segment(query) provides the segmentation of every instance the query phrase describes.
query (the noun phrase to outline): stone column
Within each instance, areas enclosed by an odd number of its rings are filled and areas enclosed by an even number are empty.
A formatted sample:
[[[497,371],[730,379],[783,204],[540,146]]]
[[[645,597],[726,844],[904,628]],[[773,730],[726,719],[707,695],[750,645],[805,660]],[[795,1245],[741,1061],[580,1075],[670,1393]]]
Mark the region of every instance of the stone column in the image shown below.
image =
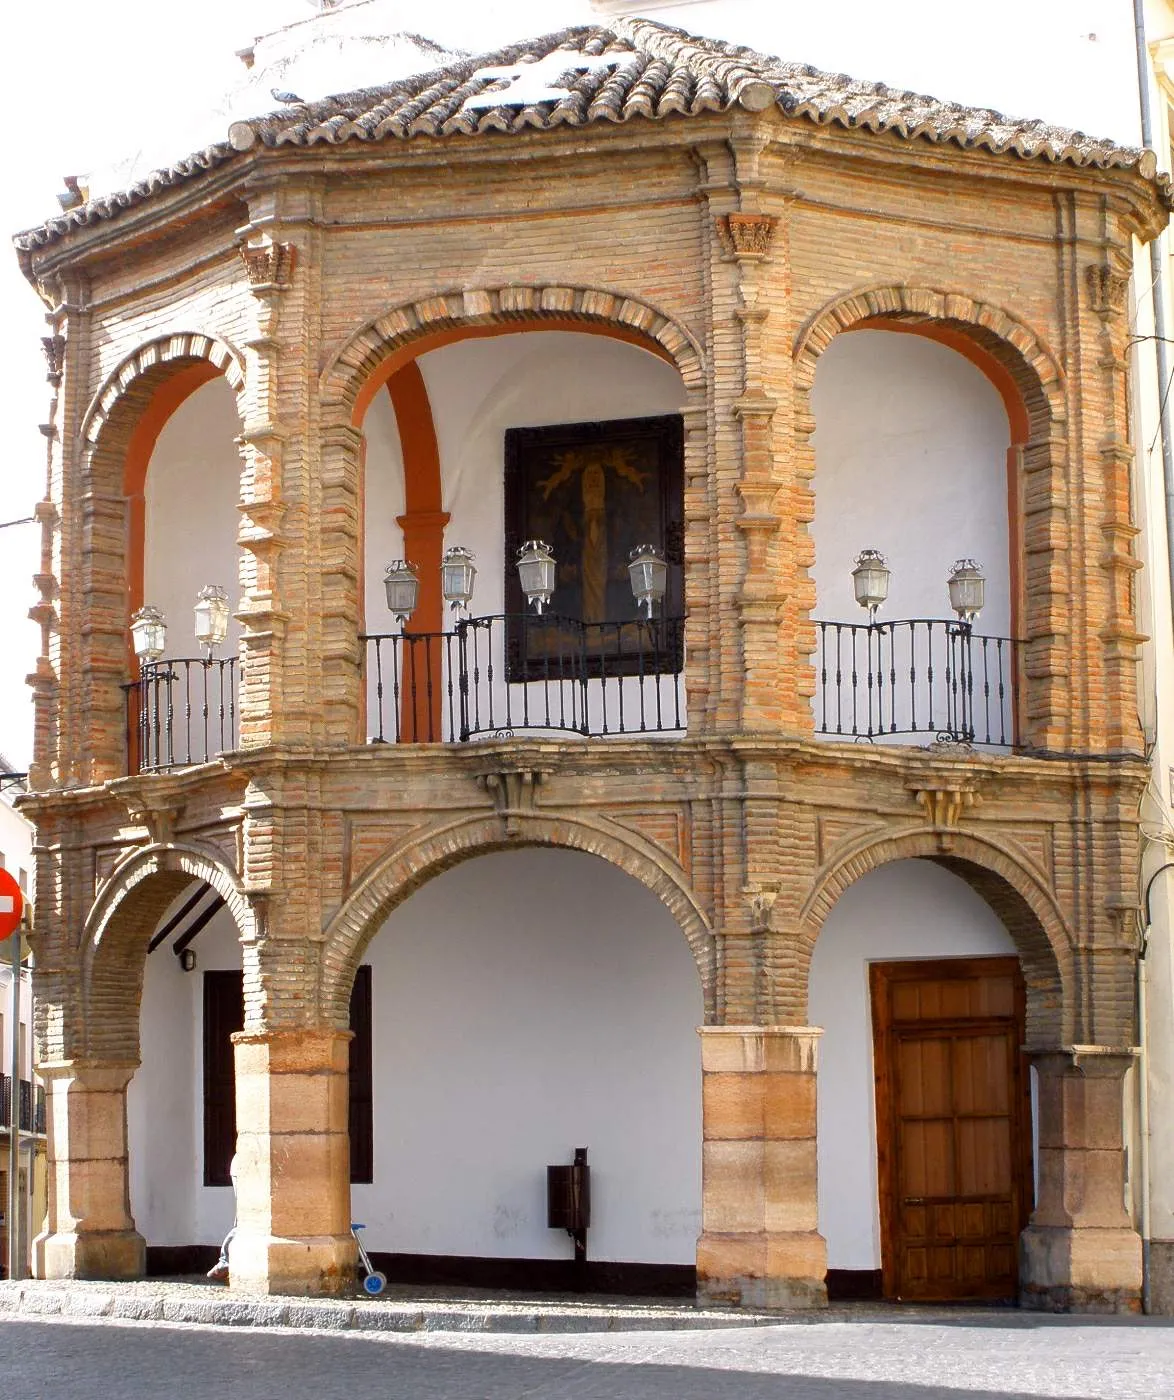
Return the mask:
[[[351,1284],[357,1252],[350,1229],[348,1101],[348,1044],[352,1033],[329,1030],[290,1030],[260,1033],[240,1032],[233,1037],[235,1050],[238,1142],[237,1208],[238,1230],[229,1250],[230,1282],[234,1288],[271,1294],[335,1294]]]
[[[826,1306],[826,1244],[817,1227],[816,1066],[819,1029],[806,1027],[721,1026],[702,1028],[703,1108],[703,1227],[697,1253],[698,1291],[701,1300],[757,1308],[805,1308]]]
[[[46,1085],[48,1200],[46,1228],[33,1243],[33,1272],[39,1278],[126,1279],[142,1277],[145,1272],[145,1242],[135,1228],[129,1202],[126,1088],[138,1065],[82,1060],[41,1063],[37,1072]]]
[[[1072,1046],[1031,1056],[1038,1075],[1038,1201],[1020,1243],[1020,1295],[1023,1306],[1053,1311],[1117,1313],[1139,1311],[1142,1280],[1141,1242],[1125,1208],[1126,1163],[1123,1130],[1123,1085],[1135,1057],[1127,1050],[1096,1046]]]

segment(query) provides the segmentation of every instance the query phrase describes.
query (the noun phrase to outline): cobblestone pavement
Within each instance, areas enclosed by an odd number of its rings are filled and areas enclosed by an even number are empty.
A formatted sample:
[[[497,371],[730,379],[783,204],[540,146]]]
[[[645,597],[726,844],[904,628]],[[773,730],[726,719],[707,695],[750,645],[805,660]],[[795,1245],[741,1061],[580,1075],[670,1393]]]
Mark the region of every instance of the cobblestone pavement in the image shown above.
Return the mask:
[[[898,1310],[742,1329],[531,1335],[430,1332],[415,1334],[239,1329],[153,1322],[44,1320],[11,1315],[0,1319],[0,1395],[18,1400],[158,1400],[326,1400],[377,1397],[381,1400],[797,1400],[986,1400],[990,1397],[1110,1397],[1114,1400],[1170,1400],[1174,1395],[1174,1326],[1155,1320],[1048,1318],[1024,1314],[959,1311],[948,1316]]]

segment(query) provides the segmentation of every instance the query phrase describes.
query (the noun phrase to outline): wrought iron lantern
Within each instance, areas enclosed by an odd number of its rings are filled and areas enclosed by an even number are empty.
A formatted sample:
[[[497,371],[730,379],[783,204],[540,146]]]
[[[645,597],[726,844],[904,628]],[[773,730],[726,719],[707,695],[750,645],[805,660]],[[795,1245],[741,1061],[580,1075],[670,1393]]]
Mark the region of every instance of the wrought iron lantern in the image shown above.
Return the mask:
[[[876,613],[887,599],[891,574],[886,557],[876,549],[865,549],[857,556],[852,574],[855,599],[860,606],[868,610],[871,620],[875,620]]]
[[[663,600],[667,588],[668,566],[663,556],[654,545],[644,544],[636,547],[630,553],[629,573],[632,590],[638,606],[644,609],[646,616],[651,619],[655,604]]]
[[[549,545],[539,540],[529,540],[518,551],[517,567],[521,588],[528,602],[540,616],[549,604],[555,587],[556,563]]]
[[[474,553],[463,546],[451,546],[445,553],[442,560],[442,595],[454,612],[467,608],[471,600],[477,570],[473,563]]]
[[[216,585],[209,585],[201,589],[195,605],[195,635],[197,643],[204,647],[207,659],[211,660],[216,648],[227,638],[229,619],[229,605],[226,590]]]
[[[419,583],[418,575],[414,565],[402,559],[395,561],[386,568],[384,582],[387,606],[402,627],[407,621],[417,606]]]
[[[132,615],[130,627],[135,654],[141,663],[153,664],[163,655],[166,643],[166,625],[163,613],[159,608],[149,604],[143,606]]]
[[[954,562],[948,582],[950,604],[962,623],[970,625],[978,617],[984,605],[986,579],[979,565],[973,559],[963,558]]]

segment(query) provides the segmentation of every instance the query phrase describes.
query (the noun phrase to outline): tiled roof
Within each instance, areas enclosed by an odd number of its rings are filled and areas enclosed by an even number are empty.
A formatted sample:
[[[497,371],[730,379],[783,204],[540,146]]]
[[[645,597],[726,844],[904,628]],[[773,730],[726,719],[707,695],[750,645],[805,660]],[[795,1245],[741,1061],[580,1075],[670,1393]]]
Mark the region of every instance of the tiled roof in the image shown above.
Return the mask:
[[[991,110],[967,107],[769,57],[743,47],[698,37],[646,19],[618,19],[610,26],[577,26],[382,86],[287,107],[229,127],[229,138],[151,175],[122,193],[95,199],[16,237],[16,247],[26,255],[76,228],[107,219],[163,190],[194,178],[245,151],[273,147],[511,132],[725,111],[737,104],[758,111],[775,104],[788,116],[820,124],[895,133],[901,137],[1100,169],[1134,170],[1147,180],[1156,178],[1156,159],[1149,152],[1034,120],[1011,119]],[[1157,180],[1163,202],[1171,204],[1170,181],[1164,175]]]

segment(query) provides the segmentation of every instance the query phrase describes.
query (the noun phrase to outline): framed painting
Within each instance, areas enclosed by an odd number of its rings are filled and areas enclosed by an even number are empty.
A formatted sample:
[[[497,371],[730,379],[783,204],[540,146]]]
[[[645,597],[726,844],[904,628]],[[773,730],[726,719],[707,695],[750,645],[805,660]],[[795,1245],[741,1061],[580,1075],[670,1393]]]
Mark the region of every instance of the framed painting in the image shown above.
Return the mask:
[[[679,620],[683,614],[683,428],[679,414],[507,430],[505,437],[505,586],[508,678],[512,681],[539,680],[550,675],[552,666],[565,673],[569,656],[584,676],[635,674],[652,664],[662,673],[681,669]],[[556,586],[547,613],[529,616],[515,564],[519,547],[534,538],[550,544],[557,565]],[[662,551],[669,565],[666,596],[651,624],[638,611],[627,572],[632,549],[651,543]]]

